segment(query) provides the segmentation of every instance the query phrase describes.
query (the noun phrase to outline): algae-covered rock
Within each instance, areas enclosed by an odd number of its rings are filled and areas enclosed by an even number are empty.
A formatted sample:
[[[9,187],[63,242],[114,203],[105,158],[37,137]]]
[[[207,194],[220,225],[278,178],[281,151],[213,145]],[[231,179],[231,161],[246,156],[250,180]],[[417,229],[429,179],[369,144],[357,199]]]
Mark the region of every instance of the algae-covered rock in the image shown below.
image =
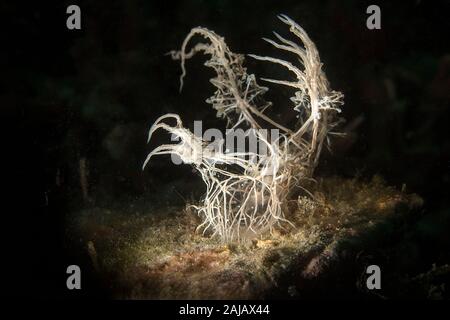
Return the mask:
[[[348,296],[355,294],[370,294],[365,287],[365,271],[368,264],[379,264],[381,268],[388,257],[377,257],[378,248],[388,246],[403,232],[404,225],[417,218],[423,201],[418,195],[405,193],[388,186],[379,178],[375,178],[367,182],[354,179],[330,178],[318,180],[310,189],[311,195],[301,195],[286,206],[287,216],[296,228],[274,230],[272,233],[245,243],[224,245],[216,239],[196,233],[195,228],[199,222],[194,211],[182,208],[147,210],[143,204],[138,211],[135,206],[113,211],[100,208],[94,208],[77,213],[71,223],[71,237],[85,243],[98,275],[116,298],[156,299],[248,299],[271,298],[307,298],[329,296],[339,296],[342,291]],[[383,296],[383,292],[378,292],[377,296]]]

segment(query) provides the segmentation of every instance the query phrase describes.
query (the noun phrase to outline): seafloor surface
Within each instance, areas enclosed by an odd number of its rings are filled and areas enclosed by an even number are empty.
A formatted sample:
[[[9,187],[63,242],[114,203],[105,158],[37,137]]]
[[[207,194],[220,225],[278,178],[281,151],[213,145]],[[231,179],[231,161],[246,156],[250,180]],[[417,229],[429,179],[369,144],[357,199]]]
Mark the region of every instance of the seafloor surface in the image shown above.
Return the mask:
[[[195,232],[195,228],[199,223],[196,213],[187,208],[173,207],[148,208],[131,203],[120,209],[94,207],[74,214],[69,226],[70,239],[89,255],[97,277],[114,298],[189,299],[229,299],[355,297],[401,297],[405,292],[418,297],[443,294],[429,282],[442,274],[449,274],[449,266],[433,267],[428,273],[412,275],[392,267],[396,252],[390,248],[401,239],[409,223],[421,215],[422,198],[388,186],[378,177],[366,181],[336,178],[319,179],[310,189],[313,196],[300,196],[287,205],[288,217],[297,228],[281,229],[272,234],[240,244],[225,245]],[[383,273],[383,289],[373,292],[366,288],[366,267],[371,264],[379,264]]]

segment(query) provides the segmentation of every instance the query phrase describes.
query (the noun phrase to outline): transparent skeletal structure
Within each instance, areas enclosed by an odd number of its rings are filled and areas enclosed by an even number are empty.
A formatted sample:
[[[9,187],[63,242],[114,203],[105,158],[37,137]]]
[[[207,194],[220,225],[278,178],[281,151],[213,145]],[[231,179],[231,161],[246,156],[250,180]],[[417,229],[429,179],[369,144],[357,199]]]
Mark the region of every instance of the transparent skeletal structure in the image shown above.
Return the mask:
[[[204,66],[213,68],[217,76],[210,80],[216,90],[213,96],[206,100],[217,112],[217,116],[227,118],[227,125],[232,128],[240,127],[253,129],[265,152],[240,152],[213,150],[208,147],[208,142],[197,136],[183,126],[180,116],[173,114],[167,114],[157,119],[149,131],[148,141],[156,130],[163,129],[179,138],[179,143],[159,145],[146,158],[143,169],[154,155],[170,154],[179,156],[184,163],[192,165],[200,174],[206,186],[206,193],[198,205],[194,206],[203,221],[197,229],[218,237],[225,243],[251,239],[272,231],[276,227],[281,227],[285,224],[292,225],[284,216],[283,206],[292,194],[301,187],[305,180],[311,179],[318,162],[321,151],[330,134],[339,134],[332,131],[339,121],[336,116],[343,102],[343,95],[339,92],[331,90],[326,77],[322,70],[322,64],[316,47],[302,28],[286,15],[280,15],[279,19],[289,26],[289,31],[295,35],[299,43],[284,38],[278,34],[273,33],[279,42],[268,39],[263,39],[280,50],[288,51],[298,58],[298,64],[276,58],[254,55],[248,55],[256,59],[277,64],[285,68],[295,76],[295,81],[262,79],[264,81],[287,86],[295,89],[294,95],[291,99],[298,114],[299,121],[298,127],[290,129],[270,118],[266,113],[271,104],[263,99],[263,95],[268,89],[259,85],[254,74],[248,74],[243,66],[244,56],[230,51],[223,38],[208,29],[200,27],[192,29],[185,39],[180,51],[171,51],[172,58],[181,61],[182,74],[180,80],[180,91],[186,74],[185,61],[198,53],[202,53],[209,57]],[[279,129],[281,133],[279,139],[271,141],[257,130],[268,126]],[[198,43],[189,50],[187,48],[194,36],[199,36],[207,41]],[[166,123],[173,119],[177,122],[172,126]]]

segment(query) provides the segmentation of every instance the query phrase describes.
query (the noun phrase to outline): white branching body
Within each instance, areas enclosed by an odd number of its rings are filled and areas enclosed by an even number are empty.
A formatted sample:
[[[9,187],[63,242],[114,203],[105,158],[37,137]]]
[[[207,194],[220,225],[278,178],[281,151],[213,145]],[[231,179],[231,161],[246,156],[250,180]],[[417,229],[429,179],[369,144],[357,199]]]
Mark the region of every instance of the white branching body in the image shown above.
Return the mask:
[[[217,76],[210,81],[216,88],[214,95],[207,100],[217,112],[217,117],[225,117],[232,128],[243,127],[251,128],[267,152],[226,152],[210,148],[207,143],[184,127],[179,116],[175,114],[168,114],[158,118],[149,131],[149,141],[155,129],[162,128],[178,137],[180,143],[162,145],[153,150],[144,162],[144,167],[153,155],[177,154],[184,163],[193,165],[200,173],[206,186],[206,193],[200,204],[196,208],[203,222],[198,228],[215,236],[219,236],[224,242],[239,241],[257,236],[285,223],[290,224],[283,214],[282,206],[293,191],[301,187],[302,180],[311,178],[319,158],[325,140],[336,123],[333,118],[342,103],[343,94],[330,90],[327,79],[321,68],[322,64],[316,47],[302,28],[287,16],[281,14],[280,20],[290,26],[290,31],[301,40],[303,47],[274,33],[280,43],[267,39],[263,39],[277,48],[293,53],[299,58],[300,66],[276,58],[248,55],[253,58],[278,64],[286,68],[296,76],[296,81],[266,79],[262,80],[295,88],[295,94],[291,99],[294,104],[294,108],[299,114],[299,128],[290,129],[278,123],[265,114],[266,109],[272,104],[263,100],[262,96],[268,88],[259,86],[254,75],[248,74],[243,66],[244,56],[230,51],[222,37],[207,29],[199,27],[192,29],[184,41],[180,51],[171,52],[172,58],[181,60],[182,73],[181,78],[181,90],[185,74],[185,60],[200,52],[210,57],[205,65],[215,70]],[[271,141],[257,130],[263,128],[262,123],[282,131],[278,141]],[[209,41],[195,45],[191,50],[187,51],[188,44],[196,34]],[[162,121],[171,118],[176,120],[176,126],[170,126]]]

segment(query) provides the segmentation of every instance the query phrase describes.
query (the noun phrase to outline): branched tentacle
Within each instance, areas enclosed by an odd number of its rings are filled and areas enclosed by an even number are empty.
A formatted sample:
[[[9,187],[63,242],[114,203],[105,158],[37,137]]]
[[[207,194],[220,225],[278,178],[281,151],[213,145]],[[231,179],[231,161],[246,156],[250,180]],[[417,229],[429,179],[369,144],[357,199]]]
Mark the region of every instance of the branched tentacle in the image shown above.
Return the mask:
[[[170,51],[172,58],[181,61],[180,91],[183,88],[186,71],[185,62],[197,53],[202,53],[208,56],[205,66],[214,69],[216,76],[210,81],[217,90],[207,101],[217,112],[217,117],[226,118],[232,129],[243,126],[253,129],[260,129],[264,122],[280,130],[282,134],[276,139],[271,141],[258,130],[255,133],[262,146],[258,152],[226,152],[209,148],[207,143],[184,127],[180,117],[175,114],[167,114],[158,118],[150,129],[148,135],[148,141],[157,129],[163,129],[179,138],[179,143],[161,145],[148,154],[143,166],[155,155],[174,154],[180,157],[184,163],[192,165],[199,173],[206,186],[206,192],[200,204],[194,207],[203,221],[196,229],[220,238],[223,242],[238,241],[258,236],[266,232],[272,232],[275,226],[292,225],[283,212],[283,205],[294,190],[299,189],[309,193],[302,185],[302,181],[311,180],[324,143],[328,141],[329,134],[340,134],[332,131],[340,121],[335,121],[335,115],[340,112],[343,96],[340,92],[330,90],[316,46],[301,27],[286,15],[279,15],[279,19],[289,26],[289,30],[300,40],[300,45],[273,32],[278,42],[265,38],[264,40],[278,49],[292,53],[298,57],[299,65],[277,58],[254,55],[248,55],[258,60],[267,61],[284,67],[296,76],[296,81],[280,80],[261,78],[267,82],[287,86],[296,90],[291,99],[298,114],[299,121],[296,128],[288,128],[269,117],[266,113],[271,103],[263,100],[263,95],[268,89],[259,85],[254,74],[248,74],[244,65],[244,56],[232,52],[225,43],[224,38],[209,30],[201,27],[193,28],[184,40],[180,51]],[[206,40],[188,50],[188,46],[194,36],[199,36]],[[177,123],[172,127],[162,120],[175,119]],[[223,141],[218,144],[224,145]]]

